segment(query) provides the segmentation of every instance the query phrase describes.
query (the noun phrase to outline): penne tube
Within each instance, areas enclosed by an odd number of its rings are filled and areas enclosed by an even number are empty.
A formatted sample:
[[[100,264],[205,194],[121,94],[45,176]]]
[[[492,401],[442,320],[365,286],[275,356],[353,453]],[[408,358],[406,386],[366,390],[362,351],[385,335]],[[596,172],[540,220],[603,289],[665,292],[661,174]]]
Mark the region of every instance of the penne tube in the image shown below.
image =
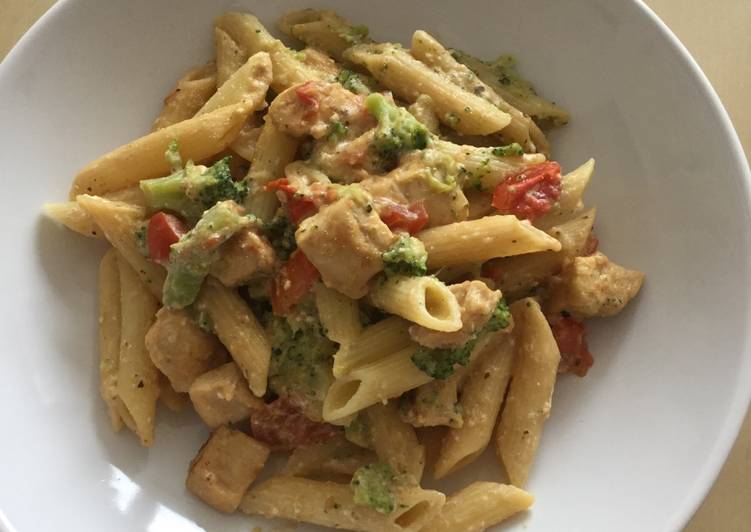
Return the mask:
[[[206,281],[196,303],[198,309],[207,313],[221,342],[227,349],[247,380],[250,388],[255,396],[260,397],[266,393],[271,351],[271,347],[264,330],[248,306],[235,290],[226,287],[216,280],[210,277]]]
[[[510,124],[511,118],[508,114],[481,98],[456,86],[448,79],[414,58],[406,51],[389,43],[376,45],[368,44],[357,45],[345,51],[345,58],[368,69],[377,80],[404,100],[414,102],[422,93],[430,96],[439,119],[444,124],[463,134],[470,135],[487,135],[501,130]]]
[[[213,63],[190,70],[178,81],[174,89],[164,100],[164,105],[160,114],[155,120],[151,130],[156,131],[193,117],[195,114],[216,91],[217,87],[217,80],[216,69]]]
[[[94,196],[82,195],[77,198],[77,202],[103,232],[105,237],[131,266],[155,297],[161,302],[162,290],[166,273],[163,267],[146,259],[139,249],[136,232],[143,227],[145,212],[142,207]]]
[[[249,58],[214,94],[195,115],[197,117],[224,107],[242,103],[247,105],[251,112],[258,110],[265,104],[265,97],[272,78],[272,65],[269,55],[265,52],[258,52]]]
[[[485,261],[493,258],[510,256],[541,251],[559,251],[562,245],[551,236],[536,228],[527,221],[520,220],[513,215],[495,215],[468,221],[454,223],[425,230],[415,236],[423,242],[428,253],[428,267],[433,268]]]
[[[281,474],[298,477],[313,478],[332,476],[343,476],[349,478],[361,467],[377,461],[378,457],[371,451],[362,448],[341,438],[335,438],[325,442],[312,444],[297,448],[292,452],[283,469]]]
[[[368,365],[360,367],[334,382],[328,390],[323,406],[323,419],[329,423],[346,424],[350,416],[374,404],[399,396],[403,393],[431,381],[431,377],[417,368],[411,359],[418,346],[414,345],[394,353]]]
[[[410,476],[418,485],[421,481],[425,465],[425,448],[420,443],[413,427],[400,419],[396,400],[392,400],[384,404],[375,404],[363,412],[370,432],[374,449],[380,461],[389,465],[396,474],[405,474]]]
[[[277,24],[281,31],[313,48],[321,50],[340,62],[344,60],[344,51],[354,44],[370,41],[367,37],[367,28],[363,26],[354,26],[334,12],[309,9],[289,12],[282,15]]]
[[[442,443],[441,450],[435,466],[435,478],[439,479],[473,462],[488,447],[510,377],[514,353],[514,337],[506,332],[498,332],[478,355],[476,360],[472,365],[466,382],[462,390],[460,403],[464,422],[461,427],[449,429]]]
[[[156,403],[160,393],[159,372],[152,362],[145,345],[144,338],[154,319],[158,306],[158,302],[128,263],[119,255],[117,260],[120,285],[121,318],[120,351],[117,379],[117,394],[133,419],[138,437],[143,445],[148,447],[153,445],[156,408]]]
[[[43,209],[46,215],[53,220],[63,225],[69,229],[84,236],[96,238],[102,238],[103,234],[90,215],[75,201],[67,201],[69,202],[48,203],[44,204]]]
[[[205,115],[180,122],[142,137],[116,149],[90,163],[80,171],[74,180],[70,193],[70,200],[82,194],[100,195],[119,190],[138,184],[142,180],[167,175],[171,172],[170,164],[165,157],[165,153],[170,143],[174,140],[178,141],[182,158],[197,161],[204,160],[223,151],[232,141],[241,129],[251,110],[247,104],[241,103],[216,110]]]
[[[215,27],[214,30],[213,41],[215,50],[216,76],[216,87],[219,88],[247,61],[249,57],[233,39],[221,28]]]
[[[356,300],[351,299],[337,291],[329,288],[319,282],[314,288],[316,306],[322,327],[329,339],[344,346],[350,346],[360,335],[362,331],[362,326],[360,321],[358,304]]]
[[[409,323],[396,316],[391,316],[372,325],[362,330],[361,334],[356,337],[351,344],[341,347],[334,357],[333,373],[336,378],[341,377],[355,369],[372,363],[388,355],[414,344],[408,332]]]
[[[418,531],[437,516],[445,501],[445,496],[437,491],[425,490],[418,487],[406,487],[399,489],[396,495],[399,502],[394,512],[384,515],[369,507],[355,504],[350,485],[299,478],[277,476],[253,487],[245,494],[238,508],[244,513],[272,518],[285,518],[318,525],[359,531],[378,532]]]
[[[424,276],[420,277],[394,276],[379,283],[370,293],[370,299],[373,305],[385,311],[402,317],[414,323],[433,330],[447,332],[457,331],[462,327],[460,307],[455,297],[445,284],[433,277]]]
[[[124,424],[119,412],[117,381],[120,356],[121,313],[119,269],[117,261],[117,251],[111,247],[102,258],[99,269],[99,339],[100,359],[99,364],[100,386],[100,393],[107,406],[112,427],[115,432],[119,431]]]
[[[531,298],[525,298],[510,305],[515,324],[516,351],[511,383],[496,434],[496,450],[512,484],[521,487],[526,483],[542,433],[544,423],[550,414],[552,396],[560,360],[560,354],[549,325],[537,302]]]
[[[573,171],[561,177],[561,194],[556,202],[547,213],[535,221],[535,226],[544,229],[563,223],[567,221],[583,209],[582,197],[585,189],[590,181],[594,171],[595,163],[594,159],[590,159]]]
[[[459,491],[449,496],[439,515],[421,530],[425,532],[481,532],[507,519],[518,512],[528,509],[534,502],[534,497],[525,491],[513,486],[489,482],[478,481],[468,485]]]

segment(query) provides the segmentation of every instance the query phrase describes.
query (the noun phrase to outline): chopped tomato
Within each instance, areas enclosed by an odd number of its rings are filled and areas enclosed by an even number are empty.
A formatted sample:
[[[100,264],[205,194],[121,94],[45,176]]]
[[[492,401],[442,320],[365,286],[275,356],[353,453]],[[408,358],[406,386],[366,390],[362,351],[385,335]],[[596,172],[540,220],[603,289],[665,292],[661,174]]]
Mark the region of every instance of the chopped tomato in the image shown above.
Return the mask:
[[[287,209],[290,220],[297,225],[304,219],[316,213],[318,209],[313,199],[309,198],[297,193],[295,188],[291,186],[286,178],[282,178],[271,181],[264,187],[268,191],[278,190],[284,193],[287,199]]]
[[[291,255],[289,259],[282,267],[272,283],[271,294],[271,301],[274,314],[284,315],[304,297],[312,288],[321,275],[301,250],[297,249]]]
[[[307,114],[313,114],[317,112],[319,107],[319,102],[317,98],[317,92],[316,83],[313,81],[309,81],[299,86],[294,90],[299,99],[307,108]]]
[[[150,259],[160,264],[165,264],[169,261],[170,251],[170,246],[175,243],[187,232],[187,228],[180,219],[173,215],[160,211],[153,215],[148,222],[147,233],[147,242]]]
[[[493,195],[492,204],[497,210],[504,214],[513,214],[522,219],[534,220],[549,211],[554,202],[559,198],[561,189],[560,180],[561,166],[556,162],[548,161],[525,169],[508,177],[496,187]]]
[[[583,323],[568,317],[562,317],[551,322],[551,329],[559,349],[561,357],[559,368],[559,373],[571,372],[581,377],[585,376],[590,368],[593,364],[593,357],[589,351],[585,337],[586,331]]]
[[[498,261],[494,260],[490,260],[482,264],[481,269],[481,276],[490,279],[495,283],[496,287],[502,282],[504,271],[501,265]]]
[[[590,232],[590,233],[582,249],[581,256],[589,256],[595,253],[598,249],[599,244],[599,240],[594,233]]]
[[[324,442],[341,433],[341,429],[330,424],[310,421],[292,401],[285,397],[281,397],[259,409],[252,412],[250,419],[251,430],[253,437],[267,444],[274,450],[290,450],[305,445]]]
[[[418,201],[408,206],[392,202],[385,203],[380,207],[379,212],[380,217],[385,224],[392,230],[400,229],[405,230],[411,234],[419,232],[427,223],[429,219],[427,211],[422,201]]]

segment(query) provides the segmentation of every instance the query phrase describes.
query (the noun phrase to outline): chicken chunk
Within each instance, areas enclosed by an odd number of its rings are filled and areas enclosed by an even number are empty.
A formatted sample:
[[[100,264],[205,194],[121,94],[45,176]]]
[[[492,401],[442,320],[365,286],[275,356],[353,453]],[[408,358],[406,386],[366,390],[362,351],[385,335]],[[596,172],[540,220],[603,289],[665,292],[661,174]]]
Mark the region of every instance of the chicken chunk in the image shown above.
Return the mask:
[[[639,292],[645,276],[642,272],[626,269],[612,262],[602,252],[597,252],[590,256],[576,257],[565,262],[559,277],[551,286],[551,296],[546,309],[548,314],[557,314],[564,311],[578,319],[598,316],[603,317],[618,314],[632,298]]]
[[[346,125],[354,133],[360,133],[375,126],[375,120],[367,111],[363,105],[363,98],[347,90],[337,83],[330,83],[319,81],[310,81],[289,88],[280,94],[273,102],[269,109],[269,116],[280,130],[292,136],[299,137],[310,135],[317,139],[327,136],[331,122],[338,122]]]
[[[455,184],[452,167],[453,163],[449,157],[430,149],[404,157],[401,165],[384,177],[373,177],[362,182],[363,188],[373,195],[376,208],[380,210],[381,198],[401,204],[411,204],[417,202],[422,202],[428,214],[428,227],[443,225],[468,219],[469,205],[466,197],[460,187]]]
[[[210,273],[226,286],[233,287],[243,284],[252,279],[271,274],[274,270],[276,263],[275,253],[270,243],[253,229],[248,228],[239,232],[221,248],[221,256],[212,266]]]
[[[363,193],[358,195],[353,194],[345,196],[330,205],[324,207],[315,215],[304,220],[296,232],[296,239],[299,247],[320,273],[325,285],[355,299],[360,298],[367,294],[369,280],[383,269],[382,253],[388,249],[397,238],[381,220],[374,210],[369,197]]]
[[[174,390],[178,392],[187,392],[195,379],[200,375],[222,364],[226,359],[226,353],[217,338],[200,328],[191,318],[187,311],[164,307],[157,313],[155,322],[146,334],[145,344],[153,363],[168,379]]]
[[[235,362],[230,362],[207,372],[195,379],[189,390],[189,396],[197,413],[209,427],[214,428],[224,424],[233,423],[249,418],[252,412],[264,407],[263,401],[253,395],[250,391],[249,386]]]
[[[461,312],[462,328],[454,332],[439,332],[417,325],[412,325],[409,329],[409,333],[413,340],[426,347],[433,348],[444,348],[462,346],[480,329],[488,322],[501,297],[501,292],[497,290],[491,290],[484,282],[473,280],[449,286],[449,290],[455,295],[460,306]]]
[[[268,448],[242,432],[222,426],[214,432],[191,463],[186,482],[187,489],[208,504],[218,510],[229,513],[236,510],[245,492],[261,470],[270,453]]]

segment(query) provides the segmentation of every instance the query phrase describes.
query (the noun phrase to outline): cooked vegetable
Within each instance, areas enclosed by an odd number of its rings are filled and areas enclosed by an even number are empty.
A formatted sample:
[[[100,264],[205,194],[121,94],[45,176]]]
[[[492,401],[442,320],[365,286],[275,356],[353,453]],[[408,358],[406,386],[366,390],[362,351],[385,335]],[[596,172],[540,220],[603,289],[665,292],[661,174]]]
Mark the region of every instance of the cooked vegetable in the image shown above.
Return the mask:
[[[421,241],[413,237],[404,235],[382,255],[384,263],[384,271],[387,276],[396,275],[419,276],[426,275],[427,271],[427,253],[424,246]]]
[[[386,162],[392,164],[396,162],[401,154],[407,151],[427,148],[429,133],[425,126],[416,120],[408,111],[388,102],[381,93],[372,93],[365,100],[365,104],[369,112],[377,119],[378,123],[373,143],[373,147],[378,155]]]
[[[396,506],[396,499],[393,493],[396,476],[390,466],[384,463],[379,462],[359,468],[352,477],[351,484],[354,494],[354,500],[356,504],[368,506],[383,514],[389,514],[393,512]]]
[[[187,229],[181,220],[177,217],[161,211],[155,214],[150,218],[147,226],[145,236],[149,258],[155,262],[165,265],[169,262],[171,246],[177,242],[187,231]]]

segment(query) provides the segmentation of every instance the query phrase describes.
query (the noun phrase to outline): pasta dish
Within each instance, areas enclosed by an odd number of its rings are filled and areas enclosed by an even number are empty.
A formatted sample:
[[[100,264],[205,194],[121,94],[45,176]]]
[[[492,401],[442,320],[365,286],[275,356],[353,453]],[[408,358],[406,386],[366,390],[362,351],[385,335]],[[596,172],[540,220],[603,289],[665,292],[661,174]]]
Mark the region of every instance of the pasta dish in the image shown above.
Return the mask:
[[[483,531],[532,505],[534,497],[525,491],[559,374],[585,375],[594,362],[586,341],[584,319],[616,315],[639,291],[645,275],[618,265],[601,252],[593,228],[597,209],[583,206],[583,193],[594,171],[593,159],[565,173],[551,157],[545,130],[568,123],[569,113],[536,93],[509,55],[488,62],[443,45],[426,31],[415,31],[409,48],[371,38],[367,27],[354,25],[333,12],[307,9],[282,15],[277,26],[300,50],[286,46],[249,13],[224,13],[213,22],[215,58],[182,75],[148,134],[92,161],[75,176],[68,201],[45,205],[46,214],[77,233],[109,242],[99,268],[99,387],[114,431],[128,428],[144,446],[154,445],[158,403],[176,411],[191,406],[211,432],[187,471],[186,489],[215,509],[361,531]],[[450,495],[423,487],[423,474],[442,479],[474,462],[490,446],[507,475],[498,482],[477,481]],[[271,453],[288,453],[283,469],[260,474]]]

